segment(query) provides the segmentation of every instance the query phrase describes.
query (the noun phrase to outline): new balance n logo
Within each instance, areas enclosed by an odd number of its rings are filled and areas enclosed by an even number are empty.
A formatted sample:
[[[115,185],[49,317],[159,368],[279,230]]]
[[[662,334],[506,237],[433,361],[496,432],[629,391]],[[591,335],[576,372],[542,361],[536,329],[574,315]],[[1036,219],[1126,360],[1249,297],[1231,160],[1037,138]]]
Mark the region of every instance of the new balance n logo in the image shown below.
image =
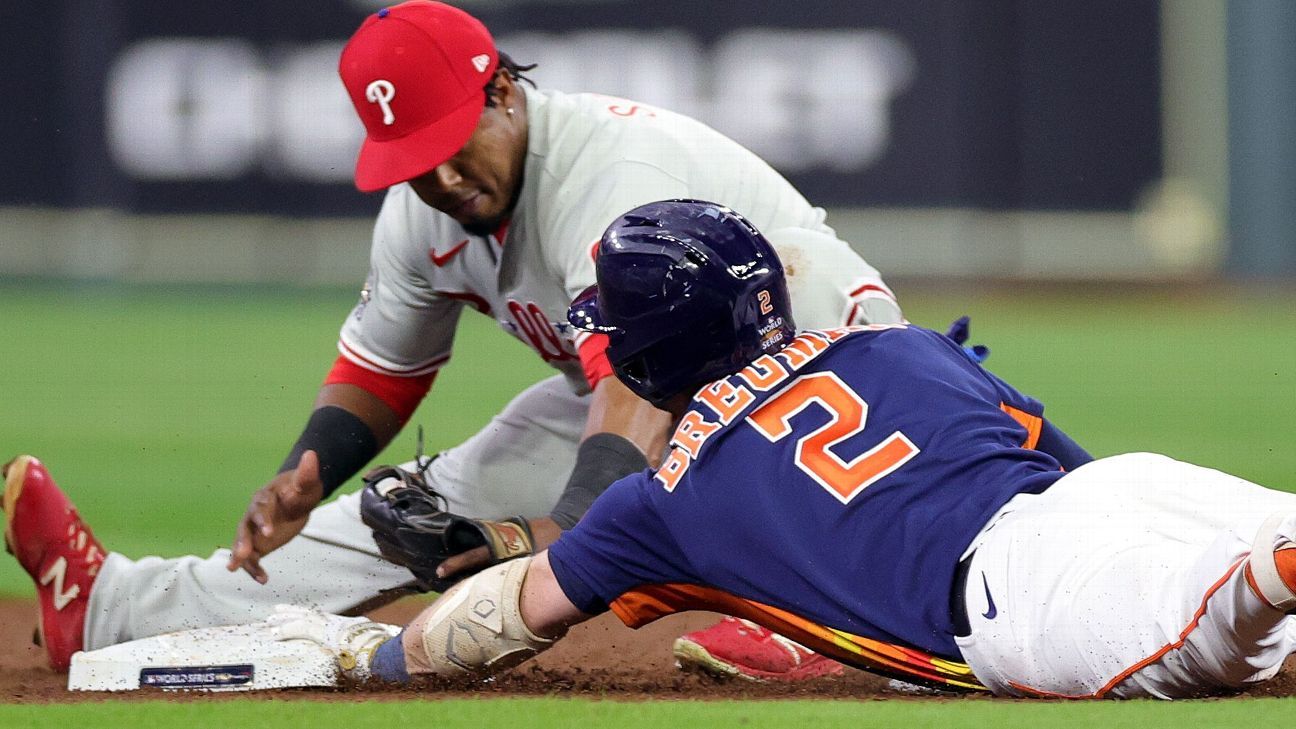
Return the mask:
[[[65,557],[60,556],[40,578],[40,586],[46,586],[53,582],[53,597],[55,609],[60,611],[79,595],[80,585],[74,584],[65,591],[64,586],[66,576],[67,562]]]

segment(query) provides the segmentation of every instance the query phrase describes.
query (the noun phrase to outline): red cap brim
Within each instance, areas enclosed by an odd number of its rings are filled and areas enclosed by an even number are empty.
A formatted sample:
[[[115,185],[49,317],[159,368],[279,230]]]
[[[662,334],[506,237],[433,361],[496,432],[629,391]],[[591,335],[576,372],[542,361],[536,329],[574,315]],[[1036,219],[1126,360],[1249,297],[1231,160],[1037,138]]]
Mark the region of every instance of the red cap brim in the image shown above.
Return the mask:
[[[485,107],[485,92],[481,91],[470,98],[455,110],[438,121],[402,137],[386,141],[375,141],[367,137],[360,150],[355,171],[355,186],[363,192],[375,192],[423,175],[453,157],[470,139]]]

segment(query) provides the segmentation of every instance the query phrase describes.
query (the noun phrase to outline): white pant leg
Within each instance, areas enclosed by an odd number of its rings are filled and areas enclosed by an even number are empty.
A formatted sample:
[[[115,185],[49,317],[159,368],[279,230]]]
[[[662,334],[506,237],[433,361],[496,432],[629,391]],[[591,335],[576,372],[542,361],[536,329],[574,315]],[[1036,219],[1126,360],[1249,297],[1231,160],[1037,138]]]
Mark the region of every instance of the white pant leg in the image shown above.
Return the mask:
[[[562,375],[541,381],[521,393],[481,431],[459,446],[444,452],[433,461],[426,471],[428,483],[448,500],[448,511],[475,518],[497,518],[516,515],[534,516],[547,515],[560,496],[575,463],[576,452],[588,413],[589,397],[574,395]]]
[[[1019,506],[982,534],[969,573],[966,593],[971,635],[958,641],[964,657],[980,679],[998,693],[1024,695],[1187,697],[1270,678],[1296,646],[1289,618],[1261,602],[1246,585],[1242,566],[1261,523],[1273,512],[1296,514],[1296,495],[1270,490],[1229,475],[1151,454],[1131,454],[1093,461],[1062,478],[1044,494],[1022,498]],[[1284,537],[1296,536],[1296,518],[1279,528]]]
[[[85,646],[89,649],[174,630],[253,621],[266,616],[278,602],[311,605],[330,612],[342,613],[411,582],[409,570],[383,560],[359,514],[359,493],[350,493],[316,509],[300,535],[260,561],[271,579],[261,586],[243,572],[231,573],[225,569],[230,552],[222,548],[206,558],[191,556],[169,559],[148,557],[135,561],[113,552],[105,562],[91,592],[85,628]],[[588,398],[573,395],[560,376],[533,385],[517,397],[478,434],[435,459],[428,471],[429,485],[447,497],[451,510],[468,516],[491,518],[544,515],[556,503],[573,465],[588,406]]]
[[[307,604],[330,612],[343,612],[375,597],[383,590],[397,589],[411,581],[409,570],[381,559],[369,531],[359,519],[359,493],[351,493],[315,510],[302,534],[261,560],[271,579],[262,586],[241,570],[231,573],[225,568],[231,552],[219,548],[208,557],[187,556],[171,559],[148,557],[134,561],[114,552],[107,557],[91,592],[85,628],[85,646],[90,649],[175,630],[254,621],[266,617],[277,603]]]

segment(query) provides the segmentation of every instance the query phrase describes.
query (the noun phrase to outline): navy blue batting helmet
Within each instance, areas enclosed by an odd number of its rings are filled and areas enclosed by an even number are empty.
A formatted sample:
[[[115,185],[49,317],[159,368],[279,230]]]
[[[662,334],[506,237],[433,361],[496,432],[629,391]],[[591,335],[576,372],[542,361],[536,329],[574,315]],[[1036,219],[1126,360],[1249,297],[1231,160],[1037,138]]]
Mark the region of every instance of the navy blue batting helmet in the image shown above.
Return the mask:
[[[762,354],[776,352],[792,339],[795,331],[782,264],[768,241],[745,218],[724,206],[698,200],[669,200],[640,206],[620,216],[606,231],[599,242],[596,263],[597,285],[578,296],[569,309],[568,319],[577,328],[609,335],[607,354],[617,377],[639,396],[657,405],[688,388],[731,374]]]

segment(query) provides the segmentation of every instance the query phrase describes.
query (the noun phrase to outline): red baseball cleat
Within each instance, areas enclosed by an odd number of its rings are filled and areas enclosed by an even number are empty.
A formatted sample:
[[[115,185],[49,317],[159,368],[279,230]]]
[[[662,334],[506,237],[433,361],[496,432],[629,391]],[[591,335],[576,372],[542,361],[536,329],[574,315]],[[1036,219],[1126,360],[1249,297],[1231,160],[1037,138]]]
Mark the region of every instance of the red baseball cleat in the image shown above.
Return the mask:
[[[68,669],[72,655],[82,649],[85,618],[91,588],[107,553],[82,521],[72,503],[58,488],[41,462],[30,456],[19,456],[4,467],[5,488],[3,495],[5,545],[36,583],[40,606],[39,635],[53,669],[61,671]]]
[[[797,681],[820,677],[842,675],[846,666],[822,656],[787,638],[749,621],[725,616],[721,621],[709,628],[684,635],[674,642],[673,650],[677,666],[686,670],[698,670],[722,676],[732,676],[755,681],[772,680]]]

